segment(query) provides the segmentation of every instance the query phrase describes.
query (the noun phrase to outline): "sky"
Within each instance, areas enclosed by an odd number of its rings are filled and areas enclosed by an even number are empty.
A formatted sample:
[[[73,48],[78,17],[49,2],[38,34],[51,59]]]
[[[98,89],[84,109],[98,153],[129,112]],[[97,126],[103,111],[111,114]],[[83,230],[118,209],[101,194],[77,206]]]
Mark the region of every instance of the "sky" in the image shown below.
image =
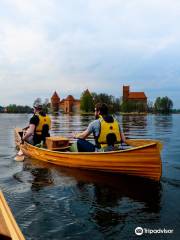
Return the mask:
[[[0,0],[0,105],[5,106],[11,103],[31,106],[37,97],[43,99],[50,98],[56,89],[61,99],[70,94],[78,98],[87,87],[92,92],[112,94],[116,97],[122,96],[122,85],[130,85],[131,91],[144,91],[149,101],[154,102],[157,97],[167,96],[172,99],[175,108],[180,108],[179,94],[180,88],[180,0],[174,0]]]

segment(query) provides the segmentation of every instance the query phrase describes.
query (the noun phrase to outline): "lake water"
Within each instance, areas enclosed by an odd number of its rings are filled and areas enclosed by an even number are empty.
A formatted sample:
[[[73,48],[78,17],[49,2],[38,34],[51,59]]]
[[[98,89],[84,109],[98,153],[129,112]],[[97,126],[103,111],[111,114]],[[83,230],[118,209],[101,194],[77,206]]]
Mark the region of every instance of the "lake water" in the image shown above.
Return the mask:
[[[38,160],[27,159],[23,162],[17,162],[13,160],[16,153],[14,141],[14,127],[24,127],[30,118],[30,115],[22,114],[0,114],[0,187],[3,192],[26,239],[39,240],[57,240],[61,239],[86,240],[101,240],[108,239],[114,240],[125,239],[179,239],[180,233],[180,125],[180,115],[174,115],[120,116],[119,119],[127,137],[138,138],[150,138],[162,140],[164,146],[161,157],[162,156],[163,169],[161,181],[159,183],[135,177],[131,177],[114,174],[102,173],[58,167],[50,164],[44,164]],[[93,117],[91,116],[80,116],[62,115],[64,116],[52,117],[52,135],[58,134],[69,136],[71,132],[76,131],[84,130]],[[140,227],[148,229],[174,229],[173,233],[164,234],[156,233],[150,234],[146,233],[141,236],[137,236],[134,232],[136,227]]]

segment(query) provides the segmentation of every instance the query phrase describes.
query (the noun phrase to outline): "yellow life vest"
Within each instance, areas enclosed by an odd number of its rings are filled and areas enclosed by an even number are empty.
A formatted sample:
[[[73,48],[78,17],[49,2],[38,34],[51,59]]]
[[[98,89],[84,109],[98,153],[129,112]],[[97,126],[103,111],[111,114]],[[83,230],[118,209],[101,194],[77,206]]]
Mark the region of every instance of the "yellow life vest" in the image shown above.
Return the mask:
[[[42,131],[44,125],[47,124],[49,126],[49,130],[51,126],[51,120],[49,116],[48,115],[44,116],[43,116],[39,114],[35,114],[38,116],[39,120],[39,122],[37,126],[36,127],[36,131],[35,129],[36,134],[41,135]]]
[[[99,119],[100,123],[100,132],[97,140],[98,144],[99,144],[101,145],[99,146],[103,148],[107,146],[107,135],[110,134],[114,134],[116,137],[116,144],[120,143],[121,141],[121,134],[119,124],[117,120],[113,118],[115,120],[111,123],[109,123],[104,120],[102,116],[101,115]]]

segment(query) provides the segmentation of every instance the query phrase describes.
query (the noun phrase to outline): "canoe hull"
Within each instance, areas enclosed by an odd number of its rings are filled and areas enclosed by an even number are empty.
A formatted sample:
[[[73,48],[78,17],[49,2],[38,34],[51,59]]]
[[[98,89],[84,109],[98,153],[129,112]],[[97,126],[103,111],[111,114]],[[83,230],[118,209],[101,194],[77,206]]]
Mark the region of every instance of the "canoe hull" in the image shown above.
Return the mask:
[[[50,151],[50,150],[38,148],[27,143],[21,144],[21,149],[26,156],[57,165],[69,167],[81,168],[100,171],[113,172],[145,177],[155,180],[160,180],[162,168],[161,165],[161,161],[159,144],[157,141],[147,140],[129,140],[129,143],[135,146],[131,149],[118,151],[109,152],[91,153],[79,153]],[[16,139],[18,139],[18,131],[16,131]]]
[[[25,239],[15,220],[9,207],[6,201],[2,192],[0,190],[0,239],[4,239],[21,240],[25,240]]]

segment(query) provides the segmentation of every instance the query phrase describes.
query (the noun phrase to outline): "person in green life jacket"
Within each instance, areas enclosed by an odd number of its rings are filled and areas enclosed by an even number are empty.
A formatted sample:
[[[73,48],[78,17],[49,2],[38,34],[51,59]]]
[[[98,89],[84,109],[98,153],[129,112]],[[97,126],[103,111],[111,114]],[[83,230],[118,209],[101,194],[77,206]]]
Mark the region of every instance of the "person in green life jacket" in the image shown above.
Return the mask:
[[[111,115],[109,114],[108,107],[105,103],[97,103],[95,107],[95,120],[90,123],[86,130],[80,133],[75,133],[73,137],[78,139],[77,142],[77,148],[79,152],[85,152],[104,151],[110,151],[117,150],[119,146],[122,142],[125,142],[125,137],[122,131],[121,130],[119,122]],[[86,140],[86,138],[91,134],[93,134],[95,142],[95,144],[93,144]]]
[[[42,105],[37,103],[33,106],[34,110],[34,114],[31,118],[29,122],[29,126],[26,129],[25,133],[23,134],[22,141],[26,141],[32,144],[32,145],[36,145],[42,142],[45,143],[46,137],[49,137],[50,135],[49,131],[51,126],[51,120],[49,116],[45,113],[44,113],[42,109]]]

